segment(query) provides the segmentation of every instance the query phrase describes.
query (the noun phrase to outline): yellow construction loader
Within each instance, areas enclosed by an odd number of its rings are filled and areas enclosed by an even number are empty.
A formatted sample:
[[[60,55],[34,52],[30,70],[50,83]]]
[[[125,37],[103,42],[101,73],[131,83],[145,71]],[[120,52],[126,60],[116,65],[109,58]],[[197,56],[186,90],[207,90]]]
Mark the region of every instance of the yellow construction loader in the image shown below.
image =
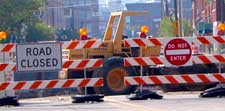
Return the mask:
[[[123,57],[130,57],[141,56],[137,54],[139,49],[137,47],[136,49],[128,48],[124,47],[123,43],[123,39],[124,39],[123,33],[125,22],[125,17],[130,16],[134,16],[138,15],[147,14],[148,12],[126,11],[123,11],[119,12],[112,12],[105,31],[103,39],[102,38],[103,43],[100,48],[90,49],[86,49],[85,54],[82,49],[76,50],[64,50],[63,53],[63,57],[68,59],[71,60],[83,59],[100,58],[104,59],[103,67],[102,68],[92,69],[94,68],[87,69],[87,77],[103,77],[104,79],[104,86],[101,88],[88,88],[88,93],[103,93],[107,95],[126,94],[131,92],[136,89],[135,88],[134,86],[124,86],[124,76],[131,76],[138,75],[137,69],[134,67],[124,67],[123,62]],[[83,70],[77,70],[69,69],[60,72],[61,76],[61,78],[83,78],[84,76]],[[143,51],[142,56],[158,56],[160,53],[160,47],[146,47],[142,49]],[[79,89],[79,92],[82,93],[84,89]],[[114,30],[113,26],[116,26],[116,29]]]
[[[109,95],[116,95],[132,93],[136,88],[136,86],[124,86],[124,76],[136,76],[140,75],[140,67],[124,67],[123,58],[126,57],[135,57],[139,56],[146,57],[155,56],[159,56],[161,47],[159,46],[152,47],[130,48],[124,47],[123,40],[126,36],[123,36],[123,32],[125,25],[125,17],[130,16],[136,16],[149,13],[148,12],[126,11],[122,11],[120,12],[112,12],[105,31],[103,39],[102,38],[103,44],[98,48],[91,49],[87,49],[86,48],[84,52],[83,49],[69,50],[63,50],[63,57],[70,60],[89,59],[97,58],[101,58],[104,60],[103,67],[99,68],[91,68],[87,69],[87,77],[91,78],[94,77],[104,77],[104,86],[95,88],[88,88],[87,91],[89,94],[98,93]],[[185,74],[205,73],[218,72],[217,66],[214,64],[203,65],[195,64],[193,66],[177,67],[143,67],[143,75],[152,74],[157,75],[172,74],[170,75],[179,74]],[[203,90],[208,87],[212,85],[212,84],[207,85],[203,84],[196,84],[194,85],[162,85],[161,88],[165,91],[191,90]],[[75,78],[84,78],[84,70],[67,69],[59,72],[60,78],[66,78],[70,79]],[[78,88],[80,93],[84,93],[84,88]],[[114,30],[113,26],[116,26],[115,30]]]

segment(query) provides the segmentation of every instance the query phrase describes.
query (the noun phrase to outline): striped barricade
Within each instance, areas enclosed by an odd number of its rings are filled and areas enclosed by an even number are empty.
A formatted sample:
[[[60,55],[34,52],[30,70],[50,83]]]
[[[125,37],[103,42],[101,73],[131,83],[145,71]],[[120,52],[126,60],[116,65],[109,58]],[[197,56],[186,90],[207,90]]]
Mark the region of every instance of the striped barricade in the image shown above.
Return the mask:
[[[72,69],[80,69],[89,68],[93,68],[102,67],[103,61],[102,59],[83,59],[81,60],[73,60],[63,61],[63,68]],[[15,73],[16,69],[16,64],[14,63],[0,63],[0,71],[14,71]]]
[[[152,76],[142,76],[125,77],[124,81],[125,81],[124,85],[155,85],[172,84],[186,84],[203,83],[216,83],[225,82],[225,73],[212,73],[210,74],[190,74],[174,75],[170,75]]]
[[[124,58],[124,66],[143,66],[156,65],[160,65],[169,64],[167,60],[166,60],[164,56],[159,56],[161,57],[136,57]],[[193,64],[202,64],[219,63],[225,63],[225,54],[220,55],[218,54],[214,54],[212,55],[203,55],[193,56],[192,60]]]
[[[43,80],[31,81],[27,81],[9,82],[0,82],[0,91],[7,90],[28,90],[41,89],[45,89],[62,88],[66,88],[83,87],[99,87],[103,86],[103,79],[101,78],[88,78],[84,79],[76,79],[58,80]]]
[[[95,68],[102,67],[103,61],[102,59],[84,59],[80,60],[72,60],[64,61],[63,64],[63,68],[72,69],[78,69],[91,68]]]
[[[76,49],[91,48],[99,48],[102,44],[102,40],[98,39],[96,40],[92,39],[94,40],[81,40],[77,41],[79,40],[73,41],[66,41],[62,42],[62,49]],[[4,46],[0,48],[0,51],[3,52],[15,52],[16,48],[16,44],[14,43],[10,43],[8,44],[4,44]]]
[[[124,46],[127,47],[133,47],[148,46],[162,46],[166,39],[172,39],[170,38],[156,38],[152,37],[154,38],[138,38],[126,39],[122,42],[124,42]],[[225,36],[199,36],[195,37],[190,37],[194,39],[193,40],[192,42],[197,45],[200,44],[204,45],[217,44],[225,44]]]
[[[126,77],[124,78],[125,85],[144,85],[146,84],[151,85],[172,84],[179,84],[208,83],[214,83],[225,82],[225,73],[213,73],[211,74],[191,74],[171,75],[150,76],[142,76]],[[155,57],[151,56],[153,57],[134,57],[124,58],[124,66],[143,66],[160,65],[164,65],[169,64],[165,57],[166,56],[161,56]],[[140,38],[135,38],[131,39],[126,39],[123,41],[125,47],[132,47],[153,46],[164,46],[166,42],[167,41],[172,39],[170,38],[150,38],[146,39]],[[193,64],[202,64],[221,63],[225,63],[225,55],[223,54],[206,54],[204,55],[200,55],[192,56],[192,60],[191,58]],[[192,38],[192,43],[197,44],[207,45],[212,44],[225,44],[225,36],[200,36]]]

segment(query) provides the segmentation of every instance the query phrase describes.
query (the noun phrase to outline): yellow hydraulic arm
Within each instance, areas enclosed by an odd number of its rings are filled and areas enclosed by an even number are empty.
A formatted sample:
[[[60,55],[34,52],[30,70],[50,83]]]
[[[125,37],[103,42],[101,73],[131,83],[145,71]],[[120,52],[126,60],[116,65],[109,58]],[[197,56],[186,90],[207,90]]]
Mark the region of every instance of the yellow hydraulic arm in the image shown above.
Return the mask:
[[[122,48],[122,40],[124,25],[125,21],[125,17],[128,16],[132,16],[146,14],[149,12],[145,11],[122,11],[120,12],[112,12],[106,28],[106,31],[104,35],[103,41],[112,40],[113,40],[114,51],[117,52],[121,52]],[[116,36],[112,37],[113,30],[113,27],[115,20],[116,16],[117,17],[119,18],[116,30],[115,31],[115,35]]]

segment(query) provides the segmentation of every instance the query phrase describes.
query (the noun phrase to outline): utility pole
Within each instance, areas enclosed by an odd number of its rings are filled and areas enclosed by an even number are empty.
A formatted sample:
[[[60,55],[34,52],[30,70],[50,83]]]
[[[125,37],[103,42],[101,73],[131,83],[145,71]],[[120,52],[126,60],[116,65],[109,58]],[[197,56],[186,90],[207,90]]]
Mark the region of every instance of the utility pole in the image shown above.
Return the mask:
[[[182,26],[182,13],[181,0],[178,0],[178,19],[179,17],[178,22],[178,33],[179,37],[182,37],[183,36],[182,31],[183,27]]]
[[[162,8],[163,16],[169,16],[168,4],[168,0],[161,0],[162,5],[163,9]]]
[[[179,29],[178,24],[178,18],[177,14],[178,16],[177,9],[177,0],[174,0],[174,17],[175,19],[173,25],[174,23],[174,28],[175,36],[178,37],[179,35],[179,30],[178,27]]]

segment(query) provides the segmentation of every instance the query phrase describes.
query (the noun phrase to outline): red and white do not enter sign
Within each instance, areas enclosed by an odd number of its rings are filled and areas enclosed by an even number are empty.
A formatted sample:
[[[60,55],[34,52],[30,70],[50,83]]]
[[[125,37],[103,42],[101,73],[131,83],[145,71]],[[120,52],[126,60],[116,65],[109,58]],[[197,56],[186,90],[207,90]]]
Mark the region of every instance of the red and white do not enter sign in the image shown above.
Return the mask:
[[[171,40],[166,44],[164,52],[165,56],[165,57],[167,60],[171,65],[180,66],[187,64],[187,61],[188,63],[190,59],[192,54],[191,47],[191,45],[184,39],[180,38],[176,38]]]

